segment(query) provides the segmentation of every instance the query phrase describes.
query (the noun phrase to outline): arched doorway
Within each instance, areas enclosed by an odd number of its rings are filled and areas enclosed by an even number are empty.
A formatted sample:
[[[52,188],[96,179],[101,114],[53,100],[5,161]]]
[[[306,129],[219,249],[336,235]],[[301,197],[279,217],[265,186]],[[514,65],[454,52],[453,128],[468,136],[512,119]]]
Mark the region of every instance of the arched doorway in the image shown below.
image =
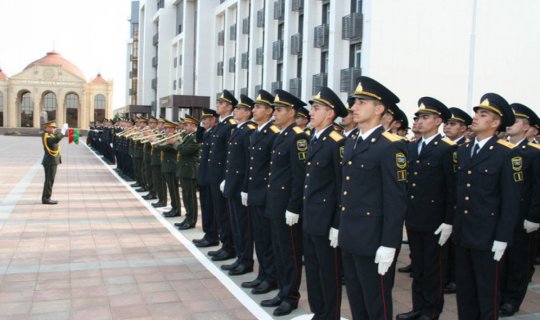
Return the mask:
[[[4,92],[0,91],[0,127],[3,127],[4,125],[4,106],[3,97],[3,93]]]
[[[79,128],[78,121],[79,99],[78,95],[74,93],[68,93],[66,96],[66,121],[71,128]]]
[[[32,94],[28,91],[22,91],[19,96],[20,114],[20,127],[33,127],[34,114],[33,109],[33,103]]]
[[[94,98],[94,121],[103,121],[105,118],[106,97],[102,94],[97,94]]]
[[[48,91],[43,94],[42,99],[42,108],[41,108],[47,115],[47,121],[55,120],[57,117],[56,110],[57,112],[57,101],[55,93]]]

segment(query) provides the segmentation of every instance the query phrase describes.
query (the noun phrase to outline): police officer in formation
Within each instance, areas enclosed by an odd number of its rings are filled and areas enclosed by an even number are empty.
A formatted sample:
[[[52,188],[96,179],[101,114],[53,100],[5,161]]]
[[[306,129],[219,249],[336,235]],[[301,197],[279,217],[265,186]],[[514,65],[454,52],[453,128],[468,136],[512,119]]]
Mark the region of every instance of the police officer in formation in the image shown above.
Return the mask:
[[[159,208],[167,206],[167,188],[165,180],[161,171],[161,152],[159,151],[157,146],[151,145],[151,156],[150,165],[151,177],[154,190],[157,197],[158,201],[151,205],[155,208]],[[162,132],[164,128],[165,119],[159,118],[157,124],[156,128],[158,132]],[[155,139],[150,139],[149,138],[150,142],[155,141]]]
[[[161,171],[167,187],[171,201],[171,209],[163,213],[163,216],[168,217],[176,217],[181,215],[180,206],[180,199],[178,187],[178,180],[176,177],[176,165],[177,151],[174,147],[174,141],[167,141],[167,144],[157,145],[156,148],[160,153],[161,163]],[[165,134],[171,136],[175,134],[178,126],[173,122],[166,120],[164,126]]]

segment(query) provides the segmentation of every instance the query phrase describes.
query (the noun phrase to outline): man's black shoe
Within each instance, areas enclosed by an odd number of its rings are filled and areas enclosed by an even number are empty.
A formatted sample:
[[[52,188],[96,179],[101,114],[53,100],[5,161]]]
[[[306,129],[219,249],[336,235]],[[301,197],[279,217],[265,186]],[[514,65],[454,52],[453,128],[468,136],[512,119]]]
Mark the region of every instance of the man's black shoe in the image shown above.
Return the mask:
[[[130,185],[130,187],[135,188],[137,188],[141,186],[137,183],[134,183]]]
[[[396,320],[410,320],[419,318],[422,315],[420,311],[410,311],[410,312],[398,314],[396,317]]]
[[[215,256],[219,254],[224,251],[226,251],[222,248],[220,248],[220,249],[212,251],[208,251],[207,255],[211,257]]]
[[[163,214],[163,216],[168,218],[171,217],[179,217],[180,215],[178,211],[176,210],[173,210],[169,211]]]
[[[240,283],[243,288],[255,288],[261,284],[262,282],[261,280],[257,279],[254,280]]]
[[[266,281],[263,281],[256,287],[251,290],[251,293],[254,294],[264,294],[276,289],[277,289],[277,285],[276,284],[272,284]]]
[[[42,204],[50,205],[54,205],[58,204],[58,201],[53,200],[49,199],[44,199],[43,201],[42,199]]]
[[[276,316],[282,316],[290,314],[293,310],[297,309],[297,306],[291,304],[285,301],[284,301],[273,311],[273,315]]]
[[[211,242],[205,239],[202,239],[200,242],[194,243],[196,247],[208,247],[215,246],[219,245],[219,241]]]
[[[186,221],[185,220],[179,223],[174,223],[175,228],[176,227],[179,227],[185,224]]]
[[[404,267],[398,268],[398,272],[405,273],[411,273],[412,271],[412,267],[410,263],[409,265],[408,265]]]
[[[153,203],[152,206],[152,207],[157,208],[164,207],[167,205],[163,202],[155,202],[157,203]]]
[[[155,194],[149,193],[148,195],[144,196],[143,195],[143,199],[148,200],[152,200],[157,199],[157,196]]]
[[[216,255],[211,258],[212,261],[223,261],[235,258],[236,257],[234,253],[230,252],[224,251]]]
[[[195,224],[190,222],[187,222],[183,224],[178,227],[179,230],[187,230],[195,227]]]
[[[135,189],[135,191],[141,193],[139,192],[144,192],[148,191],[145,187],[141,187],[137,189]]]
[[[445,294],[452,294],[456,293],[456,284],[452,282],[450,282],[445,285],[444,289],[443,289]]]
[[[278,296],[275,297],[270,299],[264,300],[261,301],[261,306],[266,307],[276,307],[280,305],[282,301],[280,297]]]
[[[518,311],[513,305],[506,303],[500,307],[499,314],[502,317],[508,317],[513,315]]]
[[[240,265],[240,263],[238,260],[231,264],[227,264],[221,265],[220,269],[227,271],[234,269]]]
[[[237,267],[229,271],[228,274],[232,276],[241,275],[248,273],[253,271],[253,267],[248,267],[242,264],[239,264]]]

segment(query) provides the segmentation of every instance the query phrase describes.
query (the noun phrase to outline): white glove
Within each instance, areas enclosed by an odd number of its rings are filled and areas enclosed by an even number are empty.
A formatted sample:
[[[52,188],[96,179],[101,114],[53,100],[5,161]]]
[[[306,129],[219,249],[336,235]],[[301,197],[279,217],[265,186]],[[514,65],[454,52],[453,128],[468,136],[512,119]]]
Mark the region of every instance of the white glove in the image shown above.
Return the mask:
[[[539,223],[535,223],[527,220],[524,220],[524,224],[523,226],[526,232],[527,233],[531,233],[536,231],[540,228],[540,224]]]
[[[285,217],[286,219],[286,224],[290,226],[292,226],[298,223],[299,219],[299,214],[296,214],[289,211],[286,211]]]
[[[442,246],[446,243],[450,236],[452,232],[453,226],[448,224],[442,223],[434,233],[436,235],[440,234],[440,237],[438,243],[441,247]]]
[[[243,206],[248,206],[248,193],[244,192],[241,192],[241,201]]]
[[[61,129],[62,136],[63,134],[64,136],[67,131],[69,127],[67,123],[64,123]]]
[[[495,240],[491,251],[494,252],[494,260],[499,261],[502,257],[504,253],[507,246],[507,243],[498,241]]]
[[[336,248],[338,245],[338,240],[339,230],[332,227],[331,227],[329,231],[329,235],[330,245],[331,247]]]
[[[396,249],[382,246],[381,246],[377,249],[376,253],[375,260],[374,262],[378,264],[378,273],[381,275],[385,275],[385,274],[388,270],[389,269],[393,262]]]
[[[113,143],[110,143],[110,147],[113,148]]]
[[[220,187],[220,190],[223,194],[225,186],[225,180],[223,180],[220,184],[219,189]]]

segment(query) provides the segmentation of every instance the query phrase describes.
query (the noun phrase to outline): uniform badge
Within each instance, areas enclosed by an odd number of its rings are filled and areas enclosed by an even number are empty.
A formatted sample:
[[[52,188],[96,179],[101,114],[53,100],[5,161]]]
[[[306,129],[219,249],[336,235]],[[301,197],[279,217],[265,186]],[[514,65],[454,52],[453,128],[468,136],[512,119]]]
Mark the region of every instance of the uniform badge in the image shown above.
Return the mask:
[[[523,157],[514,157],[511,159],[512,163],[512,169],[515,171],[521,171],[523,163],[522,158]]]
[[[524,181],[523,180],[523,172],[519,171],[521,172],[515,172],[513,175],[515,183],[516,182]]]
[[[307,151],[308,143],[307,144],[307,139],[301,139],[296,142],[297,148],[297,149],[299,152],[303,152]]]
[[[407,177],[406,170],[399,170],[401,171],[397,171],[397,180],[400,181],[406,181],[406,175]]]
[[[341,146],[339,149],[339,154],[341,159],[343,159],[344,153],[344,146]]]
[[[405,154],[401,153],[397,153],[396,156],[396,166],[400,169],[405,169],[407,165],[407,162]]]

